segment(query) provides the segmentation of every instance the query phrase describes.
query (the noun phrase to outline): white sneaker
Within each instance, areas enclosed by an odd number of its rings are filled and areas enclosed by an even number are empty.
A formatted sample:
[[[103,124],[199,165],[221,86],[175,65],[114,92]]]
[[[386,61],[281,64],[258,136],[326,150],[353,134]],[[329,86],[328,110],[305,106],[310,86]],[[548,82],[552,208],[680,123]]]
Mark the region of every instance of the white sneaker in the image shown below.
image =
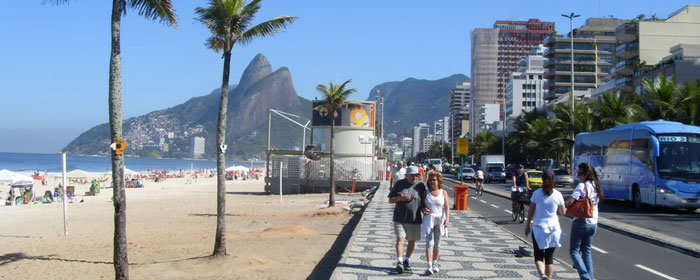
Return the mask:
[[[433,263],[432,267],[432,271],[437,274],[438,273],[439,273],[438,263],[437,265],[437,263]]]

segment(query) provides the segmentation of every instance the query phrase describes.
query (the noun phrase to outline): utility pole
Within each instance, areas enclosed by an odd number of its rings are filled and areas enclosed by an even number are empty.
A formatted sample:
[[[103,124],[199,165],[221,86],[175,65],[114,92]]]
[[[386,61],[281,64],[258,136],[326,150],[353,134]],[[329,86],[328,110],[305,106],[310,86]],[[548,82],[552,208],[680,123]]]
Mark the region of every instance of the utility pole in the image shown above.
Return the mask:
[[[562,13],[562,16],[570,19],[570,46],[571,50],[570,55],[571,67],[570,71],[571,75],[571,87],[570,91],[571,113],[571,140],[574,141],[575,139],[575,129],[574,131],[575,123],[574,121],[575,117],[575,113],[574,80],[574,44],[573,23],[573,19],[580,16],[572,12],[568,15]],[[570,166],[571,174],[574,174],[574,145],[572,145],[571,149]]]

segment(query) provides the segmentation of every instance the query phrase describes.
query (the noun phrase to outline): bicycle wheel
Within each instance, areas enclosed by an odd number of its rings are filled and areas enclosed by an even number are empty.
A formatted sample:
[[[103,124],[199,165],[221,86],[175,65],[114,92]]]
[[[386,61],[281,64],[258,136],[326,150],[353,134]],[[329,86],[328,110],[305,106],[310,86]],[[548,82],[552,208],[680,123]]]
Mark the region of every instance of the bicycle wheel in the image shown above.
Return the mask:
[[[513,203],[512,208],[512,215],[513,221],[516,221],[518,218],[520,212],[519,212],[518,208],[517,203]]]
[[[519,223],[523,223],[525,219],[525,208],[523,204],[520,204],[520,210],[519,219]]]

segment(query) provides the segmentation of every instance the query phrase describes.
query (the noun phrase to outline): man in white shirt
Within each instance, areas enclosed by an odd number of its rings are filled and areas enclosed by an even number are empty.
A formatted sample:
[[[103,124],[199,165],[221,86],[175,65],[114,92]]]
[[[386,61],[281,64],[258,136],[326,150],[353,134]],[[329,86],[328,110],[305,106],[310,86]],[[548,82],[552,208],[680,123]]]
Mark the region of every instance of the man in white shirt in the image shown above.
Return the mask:
[[[396,182],[402,179],[404,179],[406,173],[406,169],[403,167],[403,163],[404,162],[400,161],[397,163],[397,167],[392,174],[391,179],[390,185],[392,188],[395,183]]]

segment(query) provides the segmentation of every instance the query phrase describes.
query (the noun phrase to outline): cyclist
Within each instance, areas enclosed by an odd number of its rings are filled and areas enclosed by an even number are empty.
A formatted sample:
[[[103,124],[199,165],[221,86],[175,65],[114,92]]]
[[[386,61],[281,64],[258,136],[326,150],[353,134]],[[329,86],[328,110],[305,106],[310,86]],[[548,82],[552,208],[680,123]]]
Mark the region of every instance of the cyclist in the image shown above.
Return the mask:
[[[481,196],[483,193],[483,188],[484,178],[485,180],[484,172],[480,169],[476,171],[475,175],[476,185],[477,195]]]
[[[514,195],[518,192],[529,191],[531,190],[529,183],[527,172],[525,172],[523,165],[518,165],[517,170],[514,174],[512,179],[513,183],[511,190],[511,199],[514,207],[518,203],[523,204],[515,200],[516,196]]]

